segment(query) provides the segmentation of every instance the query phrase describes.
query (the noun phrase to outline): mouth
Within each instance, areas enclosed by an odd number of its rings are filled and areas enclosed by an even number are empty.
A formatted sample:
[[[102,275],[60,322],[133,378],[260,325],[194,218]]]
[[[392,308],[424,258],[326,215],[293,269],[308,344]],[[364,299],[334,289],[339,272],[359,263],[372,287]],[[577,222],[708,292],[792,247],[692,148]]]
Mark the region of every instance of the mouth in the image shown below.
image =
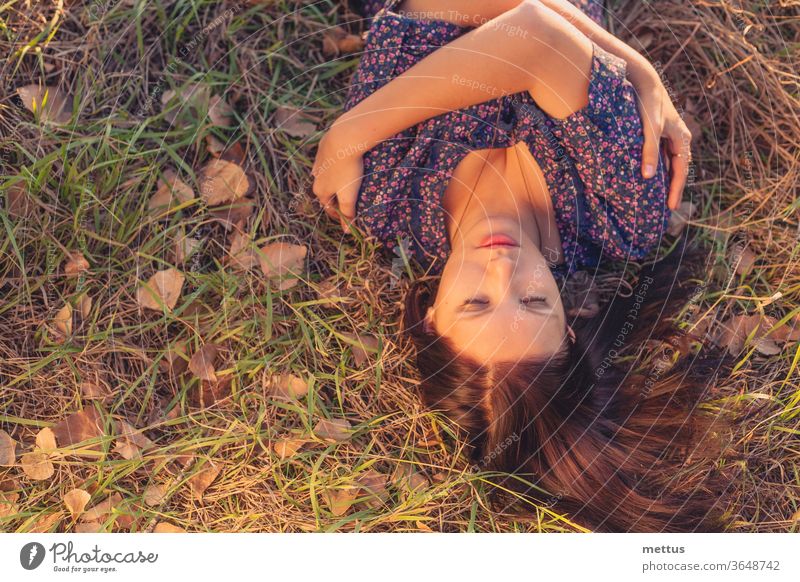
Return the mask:
[[[508,235],[500,234],[493,234],[486,237],[479,243],[478,248],[514,248],[519,247],[519,243]]]

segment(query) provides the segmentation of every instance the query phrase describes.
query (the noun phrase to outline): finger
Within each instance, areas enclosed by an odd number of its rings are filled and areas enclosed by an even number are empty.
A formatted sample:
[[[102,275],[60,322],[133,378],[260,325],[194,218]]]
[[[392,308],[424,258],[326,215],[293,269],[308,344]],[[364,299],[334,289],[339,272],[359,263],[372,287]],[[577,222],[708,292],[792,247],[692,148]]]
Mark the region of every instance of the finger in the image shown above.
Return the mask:
[[[647,179],[654,177],[657,171],[659,155],[659,146],[663,129],[663,117],[661,109],[661,101],[649,93],[638,95],[637,104],[640,115],[644,140],[642,155],[642,175]]]
[[[670,174],[671,174],[668,198],[668,207],[673,210],[678,209],[687,180],[691,158],[690,140],[684,134],[684,132],[677,131],[672,133],[668,136],[670,156]]]
[[[356,205],[361,182],[361,177],[351,182],[345,187],[337,193],[337,197],[339,204],[339,210],[341,214],[341,221],[343,229],[346,233],[350,233],[350,223],[356,218]]]

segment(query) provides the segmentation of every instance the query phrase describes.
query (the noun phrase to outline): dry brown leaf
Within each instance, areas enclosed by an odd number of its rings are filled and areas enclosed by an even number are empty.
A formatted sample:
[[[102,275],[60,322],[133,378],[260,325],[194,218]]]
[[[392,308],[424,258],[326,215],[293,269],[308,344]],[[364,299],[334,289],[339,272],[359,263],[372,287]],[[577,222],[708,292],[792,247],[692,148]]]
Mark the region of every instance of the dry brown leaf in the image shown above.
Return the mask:
[[[84,522],[93,522],[100,521],[107,516],[122,503],[122,496],[118,493],[113,493],[110,496],[99,502],[80,516],[80,520]]]
[[[260,249],[258,256],[262,271],[268,279],[279,281],[278,288],[282,290],[286,290],[294,286],[298,281],[298,277],[302,271],[302,266],[308,250],[306,246],[279,242],[268,244]]]
[[[64,265],[64,272],[67,277],[73,277],[78,275],[83,272],[87,271],[90,267],[88,262],[80,252],[75,251],[70,253],[65,260]]]
[[[141,449],[133,443],[125,439],[119,439],[115,441],[115,445],[113,451],[121,456],[124,460],[131,460],[137,458],[141,458]]]
[[[175,259],[177,264],[183,264],[203,245],[203,241],[183,233],[178,236],[175,245]]]
[[[99,413],[93,407],[87,407],[67,417],[52,428],[55,435],[58,446],[62,448],[70,446],[88,440],[97,438],[103,435],[102,419]]]
[[[102,400],[108,398],[111,394],[107,387],[91,382],[82,382],[80,385],[80,390],[82,398],[89,400]]]
[[[250,197],[243,197],[231,203],[209,210],[209,214],[214,220],[218,222],[228,231],[239,229],[243,228],[247,221],[253,214],[255,210],[255,203]]]
[[[52,429],[45,427],[38,432],[35,439],[36,446],[43,452],[51,452],[58,448],[55,435]]]
[[[162,111],[165,112],[164,118],[173,124],[179,115],[188,114],[196,118],[202,112],[208,111],[210,103],[210,87],[199,83],[188,83],[174,90],[168,90],[163,93],[161,97]]]
[[[219,351],[219,347],[212,343],[208,343],[192,355],[188,365],[189,370],[198,378],[203,381],[212,382],[218,382],[214,365]]]
[[[188,482],[193,498],[197,500],[202,500],[205,492],[208,488],[218,476],[222,469],[221,465],[209,460],[204,465],[202,469],[191,477]]]
[[[217,127],[230,127],[233,123],[234,112],[230,105],[221,97],[214,95],[209,100],[208,116],[212,124]]]
[[[34,206],[28,193],[25,181],[19,181],[9,186],[6,192],[6,210],[9,216],[16,219],[24,219],[30,216],[34,210]]]
[[[158,522],[155,527],[153,531],[155,533],[187,533],[184,529],[167,522]]]
[[[352,425],[345,419],[338,418],[329,420],[325,419],[320,420],[314,427],[314,432],[318,438],[331,442],[343,442],[347,440],[352,436],[351,431]]]
[[[0,429],[0,466],[13,466],[16,461],[16,441],[4,430]]]
[[[348,33],[340,27],[333,27],[327,31],[323,36],[323,44],[322,48],[324,56],[329,57],[337,56],[340,54],[351,54],[363,50],[365,42],[360,36]]]
[[[173,268],[168,269],[156,272],[147,282],[140,285],[137,291],[137,301],[140,307],[157,311],[161,311],[165,308],[170,311],[175,307],[180,296],[185,279],[183,273]]]
[[[362,334],[344,333],[343,336],[348,339],[355,362],[358,367],[361,367],[367,363],[369,353],[377,353],[379,349],[379,345],[378,338],[369,334]]]
[[[368,506],[374,508],[379,507],[384,504],[389,500],[389,492],[387,488],[388,477],[380,472],[370,469],[361,474],[356,480],[365,494],[366,499],[363,502]]]
[[[297,399],[301,398],[307,394],[309,389],[308,384],[308,380],[291,374],[282,374],[276,378],[275,385],[275,394],[280,398],[287,400]]]
[[[146,505],[153,507],[160,505],[166,497],[167,489],[165,485],[161,484],[153,484],[146,488],[143,494],[143,500]]]
[[[63,517],[64,513],[60,511],[58,512],[44,514],[40,516],[28,527],[27,531],[30,533],[46,533],[51,532],[53,528]]]
[[[45,480],[50,478],[54,473],[54,466],[47,454],[37,451],[25,454],[21,457],[20,462],[23,470],[28,477],[33,480]]]
[[[280,107],[276,110],[275,117],[275,121],[277,128],[291,136],[301,138],[312,136],[317,132],[317,128],[314,123],[302,117],[300,110],[294,108],[284,107]]]
[[[307,442],[305,439],[297,439],[287,438],[276,441],[273,445],[273,450],[281,460],[284,460],[295,455]]]
[[[235,231],[231,238],[231,246],[229,251],[228,262],[236,268],[244,270],[249,270],[254,268],[259,265],[259,258],[248,236],[239,231]]]
[[[357,487],[350,487],[346,488],[325,490],[324,497],[325,501],[331,512],[334,516],[342,516],[350,509],[358,495],[359,491]]]
[[[69,303],[66,303],[56,314],[53,319],[53,325],[61,336],[66,337],[72,334],[73,326],[72,322],[73,308]]]
[[[121,419],[116,421],[117,434],[126,439],[137,446],[143,449],[147,449],[155,447],[155,443],[143,434],[142,430],[136,428],[127,422]]]
[[[72,518],[75,519],[83,513],[91,497],[91,496],[87,491],[77,488],[70,491],[63,496],[63,501]]]
[[[36,85],[29,85],[16,88],[17,93],[26,109],[32,112],[40,121],[61,124],[69,123],[71,117],[72,103],[72,97],[64,91],[56,87]]]
[[[396,483],[398,487],[400,487],[410,492],[416,491],[427,487],[429,483],[427,478],[422,474],[414,469],[410,464],[400,462],[397,466],[392,476],[392,481]]]
[[[730,261],[734,268],[734,271],[738,274],[744,276],[748,275],[754,268],[757,258],[755,254],[750,248],[749,246],[743,243],[737,243],[730,249]]]
[[[90,316],[93,303],[91,296],[87,293],[82,293],[78,300],[78,312],[82,320],[86,320]]]
[[[0,519],[10,517],[16,515],[18,512],[18,507],[17,502],[20,496],[19,493],[13,492],[0,492]]]
[[[94,522],[80,522],[75,524],[73,528],[73,533],[99,533],[102,528],[102,523],[92,521]]]
[[[249,181],[243,169],[237,164],[220,159],[215,159],[208,162],[202,171],[201,188],[201,197],[208,206],[215,206],[236,200],[244,196],[250,188]]]
[[[152,213],[159,213],[166,209],[183,204],[192,200],[196,197],[192,188],[180,179],[174,176],[167,176],[164,181],[160,181],[160,184],[156,192],[150,199],[148,203],[148,211]]]
[[[730,354],[735,356],[741,353],[745,346],[747,339],[752,334],[752,344],[759,353],[769,356],[781,353],[781,347],[776,343],[784,341],[784,332],[779,328],[772,333],[768,331],[777,324],[777,320],[773,317],[756,315],[735,315],[720,324],[713,337],[713,341],[718,346],[726,348]]]

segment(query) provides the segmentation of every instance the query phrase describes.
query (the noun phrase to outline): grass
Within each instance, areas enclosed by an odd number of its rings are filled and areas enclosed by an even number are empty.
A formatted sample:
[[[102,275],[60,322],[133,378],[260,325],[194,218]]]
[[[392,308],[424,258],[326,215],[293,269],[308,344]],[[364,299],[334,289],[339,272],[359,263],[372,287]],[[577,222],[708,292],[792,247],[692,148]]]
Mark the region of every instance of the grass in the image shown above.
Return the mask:
[[[398,335],[400,305],[407,278],[398,279],[371,239],[345,239],[309,199],[309,170],[319,133],[298,139],[274,127],[277,107],[296,106],[322,131],[339,114],[358,55],[330,59],[321,53],[323,32],[337,23],[359,33],[363,24],[337,2],[273,1],[237,4],[198,0],[151,2],[121,0],[117,2],[9,2],[0,7],[3,97],[0,101],[0,278],[0,426],[19,442],[19,455],[32,450],[36,433],[84,407],[102,406],[107,430],[90,457],[65,448],[54,453],[55,475],[34,482],[17,466],[0,468],[0,490],[15,497],[14,511],[0,512],[0,531],[74,531],[76,524],[64,509],[62,495],[77,486],[92,494],[90,506],[116,492],[123,500],[101,526],[105,531],[147,531],[162,521],[193,531],[579,531],[583,528],[545,506],[529,505],[527,515],[490,511],[486,493],[496,486],[491,474],[471,472],[455,428],[420,406],[409,347]],[[694,148],[698,171],[689,194],[701,210],[691,224],[716,252],[708,274],[724,291],[704,294],[698,307],[717,322],[734,313],[763,311],[787,322],[800,312],[798,268],[798,77],[791,64],[797,62],[798,4],[744,3],[740,10],[714,2],[659,2],[654,6],[626,0],[615,3],[614,31],[624,39],[647,38],[645,51],[662,64],[667,82],[703,131]],[[746,348],[730,377],[718,379],[708,409],[735,411],[737,433],[724,461],[734,476],[734,531],[796,531],[800,496],[800,395],[797,344],[768,357]],[[257,210],[246,226],[259,245],[281,239],[310,246],[302,283],[287,292],[276,291],[260,275],[239,273],[222,263],[231,236],[197,199],[154,217],[146,209],[159,177],[170,167],[198,192],[197,170],[210,158],[205,139],[212,135],[226,144],[241,144]],[[184,268],[187,281],[172,313],[140,312],[134,289],[155,271],[173,266],[173,242],[184,231],[204,242],[198,255]],[[170,349],[186,344],[188,355],[209,341],[224,347],[217,373],[232,376],[231,397],[204,408],[196,405],[197,379],[163,371]],[[237,110],[232,128],[213,127],[206,118],[178,110],[178,123],[170,123],[161,108],[160,93],[193,82],[207,84]],[[74,97],[72,121],[62,127],[39,122],[15,97],[15,88],[39,82],[62,88]],[[139,458],[126,460],[113,451],[112,419],[126,419],[156,443]],[[386,493],[376,498],[362,492],[342,516],[331,511],[330,495],[346,494],[372,470],[386,477]],[[53,317],[66,302],[77,302],[83,293],[92,297],[92,307],[63,342],[53,333]],[[283,402],[268,389],[274,377],[288,372],[310,379],[307,397]],[[354,427],[351,438],[335,445],[313,435],[320,419],[343,419]],[[746,277],[732,272],[729,248],[744,239],[760,258]],[[188,481],[212,461],[222,469],[201,500],[193,498]],[[345,333],[378,336],[378,351],[359,364]],[[14,184],[23,186],[33,206],[26,217],[8,212],[8,195]],[[281,460],[271,446],[287,436],[309,441],[294,456]],[[77,278],[64,275],[65,258],[77,250],[91,267]],[[112,395],[101,404],[82,397],[82,382],[103,385]],[[155,506],[144,502],[145,489],[157,482],[167,493]],[[762,300],[778,292],[783,297],[765,307]],[[335,283],[334,300],[322,290]]]

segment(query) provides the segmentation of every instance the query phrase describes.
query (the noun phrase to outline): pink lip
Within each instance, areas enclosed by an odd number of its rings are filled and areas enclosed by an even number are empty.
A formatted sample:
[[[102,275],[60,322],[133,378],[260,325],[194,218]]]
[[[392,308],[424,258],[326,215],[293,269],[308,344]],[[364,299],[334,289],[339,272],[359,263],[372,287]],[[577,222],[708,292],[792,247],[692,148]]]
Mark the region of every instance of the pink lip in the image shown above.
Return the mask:
[[[495,234],[485,237],[478,246],[480,248],[507,247],[518,247],[519,245],[516,241],[507,235],[499,234]]]

